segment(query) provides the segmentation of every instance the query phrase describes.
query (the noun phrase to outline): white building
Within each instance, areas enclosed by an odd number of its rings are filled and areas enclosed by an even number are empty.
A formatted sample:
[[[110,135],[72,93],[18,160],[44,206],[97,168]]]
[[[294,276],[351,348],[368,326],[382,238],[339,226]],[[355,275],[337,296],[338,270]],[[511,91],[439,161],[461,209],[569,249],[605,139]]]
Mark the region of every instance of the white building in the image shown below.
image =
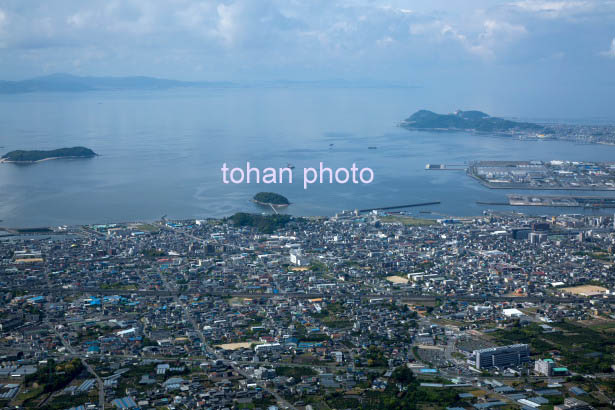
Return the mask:
[[[553,374],[553,369],[555,365],[554,361],[551,359],[540,359],[535,362],[535,364],[534,371],[539,374],[546,376],[552,376]]]
[[[524,314],[524,313],[515,308],[510,308],[512,309],[503,309],[503,312],[504,316],[511,318],[519,318],[525,315]]]
[[[296,266],[305,266],[310,264],[310,258],[304,255],[301,249],[294,249],[290,251],[290,263]]]
[[[268,343],[266,344],[256,345],[254,349],[256,353],[262,352],[266,352],[277,351],[282,350],[282,345],[279,343]]]

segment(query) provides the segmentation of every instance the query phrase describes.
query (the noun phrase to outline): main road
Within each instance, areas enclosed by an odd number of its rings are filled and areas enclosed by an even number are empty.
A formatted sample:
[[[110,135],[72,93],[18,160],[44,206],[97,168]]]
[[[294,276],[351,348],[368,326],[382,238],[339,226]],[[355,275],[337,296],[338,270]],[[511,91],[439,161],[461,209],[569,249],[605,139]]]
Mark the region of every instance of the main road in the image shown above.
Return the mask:
[[[31,295],[50,294],[57,295],[80,294],[158,296],[195,295],[217,297],[273,298],[286,297],[304,299],[327,298],[360,298],[365,300],[374,299],[390,299],[402,302],[413,303],[433,303],[439,300],[453,300],[465,302],[515,302],[552,303],[556,304],[567,303],[582,303],[591,299],[584,297],[553,297],[531,296],[520,297],[496,295],[492,296],[448,295],[420,295],[408,292],[398,291],[391,293],[370,293],[354,295],[343,293],[336,294],[332,293],[307,293],[301,292],[273,293],[238,291],[218,291],[191,289],[180,291],[172,289],[161,290],[155,289],[126,290],[118,289],[109,289],[97,287],[76,287],[66,288],[62,286],[47,285],[49,286],[24,289],[19,287],[1,287],[0,292],[21,291],[25,290]],[[609,303],[615,302],[615,296],[597,296],[593,298]]]

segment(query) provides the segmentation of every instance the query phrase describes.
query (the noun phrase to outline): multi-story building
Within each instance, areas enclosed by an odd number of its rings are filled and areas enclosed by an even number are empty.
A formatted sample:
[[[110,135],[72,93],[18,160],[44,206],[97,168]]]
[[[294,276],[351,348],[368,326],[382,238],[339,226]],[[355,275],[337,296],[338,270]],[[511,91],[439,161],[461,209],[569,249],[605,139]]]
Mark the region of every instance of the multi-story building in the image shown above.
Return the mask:
[[[506,367],[518,365],[529,361],[530,352],[528,344],[517,344],[513,345],[475,350],[474,349],[473,356],[476,368],[481,369],[493,367]]]
[[[535,362],[535,364],[534,369],[536,373],[541,374],[545,376],[552,376],[553,374],[553,369],[555,365],[554,361],[551,359],[540,359]]]

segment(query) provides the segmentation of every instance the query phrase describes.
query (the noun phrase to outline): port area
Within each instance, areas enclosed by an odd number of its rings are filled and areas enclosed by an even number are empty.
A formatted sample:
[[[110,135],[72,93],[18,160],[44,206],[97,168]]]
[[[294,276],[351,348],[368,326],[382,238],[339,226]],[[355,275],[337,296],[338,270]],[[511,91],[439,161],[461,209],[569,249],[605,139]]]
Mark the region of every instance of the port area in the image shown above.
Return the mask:
[[[463,171],[467,169],[467,165],[463,164],[431,164],[427,163],[425,167],[426,170],[457,170],[457,171],[461,170]]]
[[[560,207],[572,207],[595,208],[615,208],[615,197],[578,196],[572,196],[544,195],[508,194],[508,204],[515,206],[537,206]]]
[[[550,161],[479,161],[470,163],[467,169],[467,173],[488,188],[497,189],[550,190],[573,190],[606,191],[615,190],[615,162],[606,163],[573,161],[564,161],[552,160]]]

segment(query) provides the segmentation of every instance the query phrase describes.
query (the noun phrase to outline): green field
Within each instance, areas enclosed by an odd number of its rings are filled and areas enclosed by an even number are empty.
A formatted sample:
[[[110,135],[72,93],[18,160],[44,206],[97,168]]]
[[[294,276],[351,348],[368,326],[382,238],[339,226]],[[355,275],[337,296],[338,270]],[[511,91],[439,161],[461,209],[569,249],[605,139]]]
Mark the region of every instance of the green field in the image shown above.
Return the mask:
[[[557,331],[552,333],[544,332],[536,323],[523,327],[499,330],[491,335],[501,344],[526,343],[530,345],[532,353],[537,358],[542,358],[550,356],[560,356],[562,364],[566,366],[571,370],[582,373],[601,373],[610,371],[610,366],[615,358],[615,338],[604,330],[598,330],[570,322],[559,322],[550,324]]]

